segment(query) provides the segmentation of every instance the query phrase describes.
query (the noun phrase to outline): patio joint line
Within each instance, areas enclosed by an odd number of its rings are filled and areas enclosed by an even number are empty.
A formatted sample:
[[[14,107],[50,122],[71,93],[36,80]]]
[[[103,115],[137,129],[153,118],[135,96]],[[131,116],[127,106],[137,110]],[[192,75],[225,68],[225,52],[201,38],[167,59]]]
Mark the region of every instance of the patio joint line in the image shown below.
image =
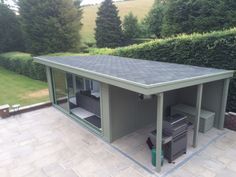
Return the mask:
[[[166,177],[173,173],[176,170],[181,167],[190,160],[196,155],[197,155],[204,150],[211,144],[220,138],[224,135],[228,133],[229,132],[224,132],[222,133],[221,133],[213,139],[206,144],[202,146],[199,150],[195,152],[181,162],[179,163],[174,167],[168,171],[164,174],[159,177]]]
[[[123,155],[127,158],[129,159],[138,165],[146,171],[151,174],[156,174],[154,172],[147,167],[142,164],[127,154],[115,146],[111,144],[107,144],[109,145],[114,149]]]

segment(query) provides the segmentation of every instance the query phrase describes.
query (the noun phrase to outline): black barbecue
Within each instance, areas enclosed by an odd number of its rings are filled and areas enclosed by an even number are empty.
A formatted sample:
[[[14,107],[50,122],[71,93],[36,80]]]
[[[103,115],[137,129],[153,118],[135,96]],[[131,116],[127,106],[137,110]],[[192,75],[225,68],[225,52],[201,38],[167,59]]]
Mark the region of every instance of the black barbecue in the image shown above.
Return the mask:
[[[167,161],[170,163],[181,155],[186,154],[187,148],[187,116],[177,114],[166,118],[163,122],[163,133],[172,136],[172,140],[163,146],[164,154],[165,158],[169,160]]]

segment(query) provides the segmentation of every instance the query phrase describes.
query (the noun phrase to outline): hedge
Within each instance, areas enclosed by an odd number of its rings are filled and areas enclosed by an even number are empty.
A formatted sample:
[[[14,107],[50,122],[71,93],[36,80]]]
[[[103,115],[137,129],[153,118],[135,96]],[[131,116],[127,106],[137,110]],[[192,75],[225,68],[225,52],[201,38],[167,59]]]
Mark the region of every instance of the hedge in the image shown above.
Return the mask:
[[[236,28],[233,29],[202,34],[180,35],[176,37],[155,40],[137,45],[132,45],[127,47],[123,47],[114,49],[93,49],[90,54],[106,54],[133,58],[167,62],[193,65],[198,66],[218,68],[220,69],[235,70],[236,68]],[[236,73],[230,83],[228,100],[227,107],[227,111],[232,111],[236,112]]]
[[[20,74],[27,76],[33,79],[44,81],[46,81],[46,78],[45,67],[42,65],[34,62],[32,57],[31,55],[27,53],[17,52],[11,52],[7,53],[4,53],[0,54],[0,66],[17,73]]]
[[[133,45],[114,49],[108,49],[106,48],[100,49],[90,48],[90,55],[103,54],[121,56],[142,59],[176,63],[217,68],[231,70],[236,70],[236,28],[233,29],[208,33],[202,34],[182,35],[175,37],[163,39],[155,40],[137,45]],[[46,81],[45,69],[41,64],[34,63],[30,54],[15,52],[0,54],[0,65],[8,69],[27,76],[32,77],[30,78]],[[227,106],[227,110],[236,112],[236,73],[232,81],[231,79]],[[60,53],[52,55],[70,55],[72,53]],[[77,53],[72,55],[78,55]]]
[[[154,40],[150,42],[145,43],[116,49],[109,54],[114,55],[142,59],[185,64],[200,66],[217,68],[231,70],[236,70],[236,28],[233,29],[202,34],[183,35],[175,37],[164,39]],[[230,86],[227,106],[227,110],[236,112],[236,73],[234,77],[231,81]]]

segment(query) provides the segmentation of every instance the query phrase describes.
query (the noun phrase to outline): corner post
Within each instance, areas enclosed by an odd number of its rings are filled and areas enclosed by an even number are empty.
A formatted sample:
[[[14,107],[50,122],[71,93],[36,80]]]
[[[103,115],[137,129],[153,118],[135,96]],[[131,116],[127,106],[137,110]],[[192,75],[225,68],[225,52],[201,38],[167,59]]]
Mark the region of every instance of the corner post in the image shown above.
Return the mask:
[[[228,91],[229,87],[230,80],[229,78],[224,80],[223,90],[221,102],[221,108],[220,112],[219,123],[218,128],[222,130],[223,130],[224,127],[225,113],[227,102]]]
[[[157,93],[157,121],[156,138],[156,171],[159,172],[161,171],[161,160],[162,144],[162,129],[163,113],[163,93],[159,93],[158,95]]]
[[[194,129],[193,142],[193,146],[194,148],[197,147],[198,143],[198,138],[199,128],[200,118],[201,110],[202,94],[203,88],[203,84],[199,84],[201,85],[198,85],[197,90],[196,108],[196,111],[194,123]]]

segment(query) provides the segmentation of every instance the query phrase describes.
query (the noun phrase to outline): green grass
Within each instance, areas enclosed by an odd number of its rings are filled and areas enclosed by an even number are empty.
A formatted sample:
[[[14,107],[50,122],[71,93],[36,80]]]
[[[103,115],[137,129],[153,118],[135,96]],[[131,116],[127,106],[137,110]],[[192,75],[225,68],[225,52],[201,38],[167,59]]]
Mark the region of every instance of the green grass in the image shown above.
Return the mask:
[[[133,14],[137,16],[139,20],[143,19],[146,15],[152,6],[154,2],[154,0],[128,0],[130,1],[117,2],[115,3],[119,10],[119,15],[123,21],[124,16],[130,12],[130,11],[134,13]],[[97,15],[96,15],[99,5],[94,5],[92,6],[85,6],[83,9],[83,17],[82,21],[83,25],[81,32],[82,40],[84,42],[95,42],[94,36],[95,20]]]
[[[19,59],[20,58],[22,60],[27,60],[32,59],[32,58],[31,54],[27,53],[19,52],[15,51],[17,52],[9,52],[0,54],[1,57],[8,58],[14,60],[15,59]]]
[[[47,92],[47,83],[35,80],[29,78],[15,73],[7,70],[0,67],[0,105],[7,104],[11,105],[16,104],[21,104],[21,107],[22,106],[48,101],[49,99]]]

